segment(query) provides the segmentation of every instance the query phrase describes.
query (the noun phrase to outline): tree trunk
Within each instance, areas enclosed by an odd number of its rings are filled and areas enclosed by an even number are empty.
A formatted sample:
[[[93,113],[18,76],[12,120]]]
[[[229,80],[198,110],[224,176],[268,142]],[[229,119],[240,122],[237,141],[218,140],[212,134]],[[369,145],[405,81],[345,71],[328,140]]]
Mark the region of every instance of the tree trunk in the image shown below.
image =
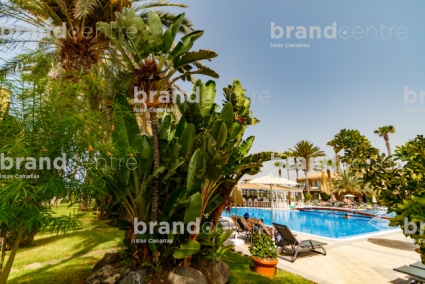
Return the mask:
[[[305,170],[306,181],[306,185],[307,193],[310,194],[310,189],[309,185],[308,174],[307,170]]]
[[[3,271],[1,272],[0,277],[0,284],[6,284],[16,255],[18,248],[20,240],[23,234],[24,227],[21,227],[18,232],[17,234],[17,238],[9,257],[5,267]]]
[[[287,156],[286,160],[287,170],[288,180],[290,180],[289,173],[290,169],[289,171],[289,161]]]
[[[297,164],[297,160],[298,159],[294,158],[295,167],[296,175],[296,181],[298,184],[298,171]]]
[[[331,186],[331,172],[329,168],[328,167],[327,171],[328,178],[329,190]]]
[[[143,108],[142,117],[142,134],[145,135],[148,133],[148,126],[147,111],[148,111],[145,105],[143,103],[142,110]]]
[[[384,139],[386,143],[386,145],[388,152],[389,156],[393,155],[391,154],[391,150],[389,142],[389,138],[388,135],[384,135]]]
[[[281,177],[281,168],[279,168],[278,173],[279,173],[279,177]]]
[[[0,275],[2,271],[3,270],[3,266],[6,253],[6,247],[7,237],[7,233],[5,228],[3,228],[4,231],[2,233],[2,248],[1,252],[0,267]]]
[[[335,167],[336,165],[336,170],[339,177],[340,172],[339,169],[339,160],[338,153],[336,153],[336,163]]]
[[[155,109],[153,109],[150,113],[151,122],[153,139],[154,145],[154,169],[158,168],[160,160],[159,151],[158,128],[157,116],[156,115]],[[152,222],[156,222],[158,221],[158,217],[159,187],[159,181],[158,176],[155,176],[153,182],[152,205],[152,209],[151,220]]]

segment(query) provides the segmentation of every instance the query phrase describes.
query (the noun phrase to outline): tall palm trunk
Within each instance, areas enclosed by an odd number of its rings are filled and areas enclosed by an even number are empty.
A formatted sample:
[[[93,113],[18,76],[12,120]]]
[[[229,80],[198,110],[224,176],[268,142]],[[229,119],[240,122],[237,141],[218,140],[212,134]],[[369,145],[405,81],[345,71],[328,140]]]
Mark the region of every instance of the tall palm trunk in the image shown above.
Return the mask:
[[[386,143],[387,150],[390,157],[392,155],[390,146],[389,142],[389,138],[388,134],[386,134],[383,136]],[[392,156],[391,158],[391,162],[393,162]],[[392,169],[393,168],[392,165],[390,168]],[[396,168],[396,166],[395,164],[394,168]]]
[[[310,194],[310,189],[308,176],[308,172],[307,170],[303,170],[305,171],[306,181],[306,185],[307,193]]]
[[[150,113],[152,131],[154,146],[154,169],[158,168],[160,159],[159,152],[158,128],[158,123],[156,113],[154,108]],[[153,182],[152,204],[152,208],[151,221],[153,222],[157,222],[158,220],[158,214],[159,192],[159,180],[158,176],[155,176]]]
[[[336,169],[338,176],[340,174],[339,167],[339,160],[338,153],[336,153],[336,163],[335,167],[336,165]]]
[[[327,171],[328,178],[329,190],[331,186],[331,172],[328,166]]]
[[[142,107],[143,110],[142,115],[142,134],[145,135],[148,133],[148,127],[147,123],[148,125],[147,113],[147,109],[144,104]]]
[[[296,174],[296,181],[298,184],[298,179],[299,175],[298,174],[297,159],[295,157],[294,159],[295,168]]]
[[[287,168],[286,166],[287,170],[288,180],[290,180],[289,173],[290,169],[289,168],[289,161],[287,156],[286,158],[286,162]]]
[[[386,143],[386,145],[388,152],[389,156],[393,155],[391,154],[391,150],[389,142],[389,138],[387,134],[385,136],[384,134],[384,139]]]

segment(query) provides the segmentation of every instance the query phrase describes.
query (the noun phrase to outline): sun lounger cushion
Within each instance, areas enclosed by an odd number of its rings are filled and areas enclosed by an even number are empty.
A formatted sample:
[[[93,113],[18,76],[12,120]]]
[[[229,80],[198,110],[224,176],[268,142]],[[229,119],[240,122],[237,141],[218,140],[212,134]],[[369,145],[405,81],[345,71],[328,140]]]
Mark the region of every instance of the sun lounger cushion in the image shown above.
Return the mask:
[[[411,267],[419,268],[420,269],[424,269],[425,271],[425,265],[423,264],[421,264],[423,263],[419,261],[413,264],[410,264]]]
[[[323,242],[312,240],[308,240],[310,241],[306,242],[302,245],[301,246],[302,248],[311,247],[311,243],[314,246],[319,246],[326,245],[328,244]]]
[[[425,270],[423,269],[418,268],[410,266],[403,266],[401,267],[392,269],[395,271],[403,273],[420,278],[425,279]]]

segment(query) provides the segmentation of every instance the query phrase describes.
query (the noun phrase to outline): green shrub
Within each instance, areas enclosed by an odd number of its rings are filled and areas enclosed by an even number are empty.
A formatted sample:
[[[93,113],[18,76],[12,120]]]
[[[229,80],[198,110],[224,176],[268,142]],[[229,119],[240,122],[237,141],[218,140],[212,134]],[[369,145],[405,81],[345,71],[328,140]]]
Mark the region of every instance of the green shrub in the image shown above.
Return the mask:
[[[248,247],[250,251],[253,256],[258,259],[276,259],[278,256],[274,242],[271,237],[267,234],[257,233],[259,232],[254,232],[252,238],[252,245]]]

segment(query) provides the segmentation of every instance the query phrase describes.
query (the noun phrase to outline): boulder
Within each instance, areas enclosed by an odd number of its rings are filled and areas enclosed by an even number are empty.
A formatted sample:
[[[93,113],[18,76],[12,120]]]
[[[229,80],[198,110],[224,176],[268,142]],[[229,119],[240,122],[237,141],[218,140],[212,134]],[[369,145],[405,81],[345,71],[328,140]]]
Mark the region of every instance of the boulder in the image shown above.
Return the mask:
[[[114,264],[122,260],[121,259],[118,253],[105,253],[104,257],[96,263],[92,270],[92,273],[98,270],[107,265]]]
[[[168,283],[171,284],[208,284],[208,283],[204,275],[199,271],[193,268],[187,267],[179,267],[175,268],[169,273],[168,278]]]
[[[207,272],[210,279],[214,284],[224,284],[228,283],[229,279],[230,279],[231,275],[230,267],[225,263],[221,261],[213,261],[208,265]]]
[[[121,278],[121,274],[119,269],[114,269],[111,265],[107,265],[91,274],[85,281],[84,284],[114,284],[118,283],[119,279]]]
[[[127,269],[124,274],[123,279],[122,278],[119,282],[119,284],[142,284],[144,283],[144,279],[146,275],[147,271],[144,269]]]

